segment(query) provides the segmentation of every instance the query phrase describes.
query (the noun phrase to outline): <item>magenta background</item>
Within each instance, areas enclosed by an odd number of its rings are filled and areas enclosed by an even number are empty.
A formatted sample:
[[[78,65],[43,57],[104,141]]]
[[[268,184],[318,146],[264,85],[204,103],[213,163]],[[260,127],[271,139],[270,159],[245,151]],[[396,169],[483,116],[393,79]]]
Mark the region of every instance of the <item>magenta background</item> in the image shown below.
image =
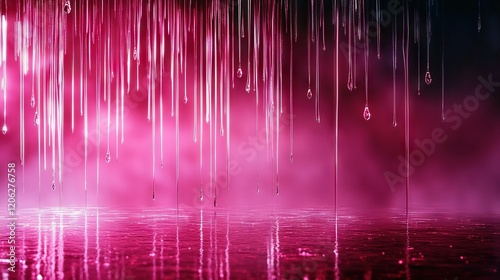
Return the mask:
[[[250,154],[239,151],[238,147],[249,148],[248,142],[255,134],[255,96],[244,92],[246,65],[243,79],[237,79],[231,97],[231,158],[237,165],[236,174],[230,177],[229,203],[232,207],[243,206],[258,208],[268,205],[281,205],[293,207],[333,205],[334,197],[333,187],[334,153],[333,53],[332,26],[327,24],[327,51],[320,54],[321,124],[316,124],[314,117],[314,100],[307,100],[307,48],[305,38],[305,18],[301,17],[303,29],[294,48],[294,71],[295,149],[293,165],[289,161],[289,131],[287,125],[280,135],[280,196],[273,196],[275,187],[271,176],[272,164],[266,161],[266,150],[259,151],[259,161],[250,159]],[[453,130],[450,123],[441,122],[440,26],[436,24],[431,51],[431,71],[434,82],[428,87],[422,82],[421,97],[416,93],[416,45],[411,45],[411,140],[428,138],[434,128],[442,128],[448,137],[411,177],[410,206],[417,208],[437,207],[481,212],[500,211],[500,171],[500,136],[497,92],[493,93],[457,130]],[[358,89],[351,93],[347,89],[347,63],[342,55],[341,70],[338,204],[342,206],[375,208],[380,207],[404,207],[404,184],[398,184],[393,192],[384,178],[384,171],[397,172],[398,156],[404,154],[403,75],[400,55],[398,67],[398,128],[392,128],[392,77],[389,29],[384,29],[382,36],[383,47],[381,60],[376,59],[373,39],[370,56],[370,108],[373,118],[368,122],[363,119],[364,88],[362,56],[358,56]],[[114,132],[111,136],[111,164],[104,163],[106,150],[105,133],[101,133],[99,203],[96,202],[96,148],[91,147],[88,168],[88,201],[89,205],[118,206],[175,206],[175,121],[170,116],[169,78],[165,78],[164,115],[165,166],[160,169],[158,141],[156,175],[157,196],[155,202],[151,198],[151,124],[147,122],[147,101],[144,89],[125,98],[142,97],[135,108],[130,108],[126,117],[125,142],[120,148],[120,162],[114,162]],[[463,102],[464,98],[474,93],[480,75],[486,78],[491,73],[494,81],[500,81],[498,66],[500,45],[499,33],[500,23],[495,14],[498,5],[485,1],[481,34],[476,31],[476,15],[468,6],[452,7],[447,11],[446,30],[446,109]],[[188,104],[181,104],[179,205],[211,207],[211,200],[199,201],[198,144],[192,141],[192,92],[190,87]],[[0,182],[7,182],[7,163],[19,160],[19,114],[18,63],[13,58],[13,40],[9,40],[8,71],[8,134],[0,136]],[[29,107],[31,71],[26,78],[26,163],[24,169],[18,164],[18,207],[38,207],[38,173],[36,127],[32,125],[34,110]],[[64,205],[84,205],[83,176],[83,156],[78,154],[78,160],[66,159],[68,167],[64,176]],[[65,143],[66,157],[73,155],[83,140],[83,118],[76,114],[75,133],[71,134],[70,81],[70,54],[66,56],[66,102]],[[50,155],[47,171],[43,172],[40,201],[42,206],[59,206],[58,192],[51,189]],[[204,164],[203,185],[208,183],[208,125],[204,126]],[[288,112],[288,61],[284,62],[284,112]],[[95,124],[94,92],[89,91],[89,125],[92,130]],[[225,152],[220,151],[218,170],[225,170]],[[222,196],[219,206],[227,205],[224,186],[218,189]],[[260,174],[261,192],[256,194],[257,166]],[[425,44],[422,44],[422,80],[425,67]],[[225,138],[218,136],[218,148],[225,149]],[[259,110],[261,131],[264,127],[263,109]],[[6,190],[0,194],[2,206],[6,200]],[[106,117],[106,108],[102,102],[101,118]],[[79,99],[76,90],[75,109],[78,113]],[[8,31],[14,34],[11,23]],[[132,70],[132,82],[136,74]],[[284,57],[289,56],[286,48]],[[9,23],[14,19],[11,13]]]

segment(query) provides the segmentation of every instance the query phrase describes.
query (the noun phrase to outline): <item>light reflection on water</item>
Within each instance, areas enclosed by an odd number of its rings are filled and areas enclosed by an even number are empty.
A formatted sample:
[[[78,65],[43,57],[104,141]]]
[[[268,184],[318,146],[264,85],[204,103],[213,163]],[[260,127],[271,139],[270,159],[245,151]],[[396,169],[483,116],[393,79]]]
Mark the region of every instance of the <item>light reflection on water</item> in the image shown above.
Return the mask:
[[[16,234],[17,256],[16,273],[8,273],[7,235],[2,232],[0,260],[4,279],[238,279],[376,279],[384,278],[399,279],[497,279],[500,260],[500,219],[496,217],[413,213],[407,221],[406,216],[386,213],[377,214],[349,211],[339,211],[337,222],[331,209],[312,210],[235,212],[218,209],[192,210],[187,209],[179,210],[165,209],[145,210],[97,208],[65,208],[59,209],[24,210],[18,213],[18,226]]]

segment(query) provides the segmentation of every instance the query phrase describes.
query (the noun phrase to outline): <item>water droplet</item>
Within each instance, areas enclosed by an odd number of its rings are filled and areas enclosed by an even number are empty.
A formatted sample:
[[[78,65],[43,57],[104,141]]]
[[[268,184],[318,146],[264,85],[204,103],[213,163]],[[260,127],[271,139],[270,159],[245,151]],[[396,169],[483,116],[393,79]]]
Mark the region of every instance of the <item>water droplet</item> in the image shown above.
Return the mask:
[[[311,99],[313,95],[311,89],[308,89],[307,94],[307,98],[310,99]]]
[[[368,105],[365,105],[364,112],[363,111],[363,116],[366,121],[370,120],[371,116],[371,115]]]
[[[349,79],[348,83],[347,87],[348,85],[348,90],[351,91],[352,91],[354,87],[352,79]]]
[[[290,163],[293,163],[294,157],[292,153],[290,156]]]
[[[34,95],[32,95],[30,100],[30,104],[31,108],[34,108],[35,106],[35,100]]]
[[[220,136],[224,136],[224,130],[222,127],[220,130]]]
[[[67,0],[64,5],[63,9],[66,14],[70,14],[71,10],[71,5],[69,0]]]
[[[216,207],[217,207],[217,200],[215,197],[214,200],[213,206]]]
[[[393,127],[397,127],[397,122],[394,118],[393,123]]]
[[[54,191],[55,187],[55,181],[52,181],[52,188]]]
[[[245,90],[247,93],[250,93],[251,88],[250,85],[250,81],[247,81],[246,85]]]
[[[444,123],[446,120],[446,118],[444,112],[442,112],[441,118]]]
[[[114,79],[114,71],[111,71],[111,79]]]
[[[187,104],[188,100],[188,98],[186,94],[184,97],[183,103],[184,101],[184,104]]]
[[[204,198],[203,193],[203,191],[200,191],[200,201],[202,202]]]
[[[2,128],[2,133],[5,135],[6,134],[8,130],[6,124],[4,124]]]
[[[134,48],[133,55],[133,59],[136,60],[138,59],[138,55],[137,50],[138,49]]]
[[[242,77],[243,73],[241,68],[241,64],[238,68],[237,73],[237,77],[240,78]]]
[[[34,121],[34,126],[38,126],[39,124],[39,119],[38,114],[35,110]]]
[[[431,76],[430,71],[427,71],[425,75],[425,83],[428,85],[430,85],[432,81],[432,77]]]
[[[105,159],[106,163],[110,163],[111,158],[109,150],[108,150],[106,154]]]

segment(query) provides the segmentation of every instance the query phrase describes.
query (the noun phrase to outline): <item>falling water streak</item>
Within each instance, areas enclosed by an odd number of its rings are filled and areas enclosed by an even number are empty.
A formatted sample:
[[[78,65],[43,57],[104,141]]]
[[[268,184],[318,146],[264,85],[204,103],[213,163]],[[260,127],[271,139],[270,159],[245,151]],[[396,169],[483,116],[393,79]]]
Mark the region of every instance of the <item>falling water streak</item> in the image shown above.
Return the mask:
[[[74,133],[75,114],[74,105],[74,97],[75,73],[75,61],[74,56],[75,50],[74,43],[75,39],[73,36],[73,41],[72,46],[73,50],[72,51],[72,62],[71,87],[71,123],[72,133]]]
[[[251,8],[251,4],[252,0],[248,0],[248,7],[247,11],[248,15],[247,18],[248,18],[247,22],[248,26],[247,51],[247,80],[245,90],[248,93],[250,93],[251,87],[251,60],[251,32],[251,12],[252,12]]]
[[[405,179],[406,183],[406,212],[408,215],[409,205],[410,178],[410,126],[410,114],[409,77],[408,55],[409,41],[409,4],[405,2],[404,8],[406,9],[406,13],[403,22],[403,33],[406,38],[404,46],[404,58],[405,84],[405,137],[406,171],[406,175]],[[404,29],[406,25],[406,30]]]
[[[230,126],[230,117],[231,113],[230,108],[231,101],[230,96],[231,93],[229,76],[227,72],[229,67],[229,63],[227,60],[224,65],[225,65],[226,89],[226,127],[227,131],[226,136],[226,176],[227,180],[226,195],[228,203],[227,204],[229,207],[229,195],[230,165],[231,152],[230,147],[230,137],[231,133]],[[229,6],[226,12],[226,37],[225,56],[226,60],[230,52],[230,48],[229,39],[230,35],[229,26]],[[248,48],[250,48],[251,36],[250,29],[249,27],[248,42]],[[229,244],[226,252],[226,256],[228,259],[229,253]],[[229,267],[227,267],[227,273],[229,278]],[[250,77],[250,69],[247,76]],[[227,238],[228,236],[229,228],[227,232]],[[249,25],[250,23],[250,15],[249,16]],[[250,8],[248,12],[250,13]],[[227,259],[227,264],[229,262]]]
[[[105,95],[107,95],[107,99],[105,99],[105,102],[107,102],[107,148],[106,159],[106,163],[110,163],[110,137],[111,117],[111,93],[110,86],[111,82],[105,80],[105,86],[106,88]],[[106,52],[108,53],[108,58],[109,56],[109,44],[108,42],[108,47]],[[105,72],[109,73],[109,62],[107,68]],[[106,54],[105,56],[105,62],[106,60]],[[105,76],[106,78],[106,74],[104,74]]]
[[[380,59],[380,40],[381,36],[380,27],[380,18],[381,14],[380,5],[380,0],[376,0],[376,20],[377,28],[376,26],[377,38],[377,58]]]
[[[298,34],[298,9],[297,4],[299,0],[295,0],[295,18],[294,23],[295,21],[294,36],[294,41],[297,42]]]
[[[481,24],[481,0],[478,0],[478,20],[477,25],[478,33],[482,32],[481,31],[481,27],[482,29]],[[444,19],[443,20],[444,22]]]
[[[311,31],[312,25],[311,21],[308,21],[307,34],[307,45],[308,55],[307,59],[308,59],[307,65],[308,69],[308,85],[307,98],[310,99],[312,98],[311,83]],[[312,17],[312,11],[310,16]],[[311,8],[312,10],[312,5],[311,4]]]
[[[417,2],[416,6],[417,6],[415,19],[415,23],[417,46],[417,65],[418,63],[417,70],[417,92],[419,96],[421,93],[421,50],[420,29],[420,6]]]
[[[199,140],[199,165],[200,187],[200,201],[203,201],[203,183],[202,185],[203,180],[202,176],[203,170],[203,115],[203,107],[204,109],[203,100],[203,76],[204,60],[203,53],[204,55],[202,44],[203,40],[204,22],[204,16],[202,13],[200,20],[201,27],[199,31],[200,37],[200,48],[199,63],[200,67],[199,69],[200,85],[199,90],[200,88],[199,96],[200,94],[200,101],[199,108],[200,112],[199,117],[199,125],[200,129]]]
[[[293,109],[293,38],[292,33],[293,27],[292,20],[290,20],[290,31],[291,29],[290,36],[290,82],[289,89],[290,115],[290,163],[293,163],[294,145],[294,132],[293,121],[294,119],[293,114],[294,116]],[[290,8],[290,10],[290,19],[292,12]]]
[[[120,67],[120,74],[121,72],[120,79],[121,84],[120,95],[120,103],[121,125],[121,142],[123,145],[124,141],[125,120],[125,76],[124,63],[123,59],[124,59],[125,52],[124,50],[121,57],[120,55],[120,62],[121,60]],[[118,135],[117,137],[117,148],[118,146]],[[117,151],[117,161],[118,159],[118,149]]]
[[[175,74],[176,78],[175,83],[175,138],[176,144],[175,142],[176,156],[175,154],[176,166],[175,180],[176,186],[176,202],[177,210],[179,207],[179,179],[180,171],[179,148],[179,143],[180,139],[179,134],[179,97],[180,99],[179,92],[179,63],[180,65],[179,56],[178,52],[175,57]],[[179,43],[180,23],[179,14],[177,14],[176,22],[176,26],[175,37],[178,45]]]
[[[157,43],[157,4],[153,3],[153,47],[152,49],[150,45],[150,52],[153,51],[152,60],[150,63],[150,73],[151,95],[152,101],[151,99],[152,126],[151,124],[152,132],[152,184],[153,182],[152,189],[152,197],[155,201],[155,182],[156,176],[155,172],[156,168],[156,95],[155,91],[156,79],[156,61],[157,51],[156,47]]]
[[[315,76],[316,81],[315,98],[315,119],[318,124],[320,123],[320,88],[319,77],[320,73],[319,60],[319,42],[317,42],[316,45],[316,61],[315,65],[316,69],[316,78]],[[319,28],[316,28],[316,38],[319,38]]]
[[[311,17],[311,37],[310,39],[312,43],[315,43],[315,9],[314,0],[311,0],[311,11],[310,9]]]
[[[396,30],[396,26],[397,24],[396,19],[393,24],[392,33],[392,37],[393,65],[392,69],[393,71],[393,127],[397,126],[397,111],[396,102],[397,104],[396,95],[396,77],[397,61],[396,56],[397,58],[397,49]]]
[[[3,116],[4,124],[3,122],[2,132],[5,136],[8,130],[7,125],[7,74],[7,63],[6,59],[7,47],[7,21],[5,15],[2,15],[2,46],[2,51],[3,73],[2,82],[1,86],[4,93],[4,105]]]
[[[321,0],[321,6],[320,19],[320,23],[322,30],[322,35],[323,51],[326,51],[325,35],[325,31],[324,12],[325,9],[324,4],[324,0]],[[291,26],[290,27],[291,29]]]
[[[241,26],[242,22],[241,16],[242,10],[243,6],[242,8],[241,0],[238,0],[238,43],[238,70],[237,74],[238,78],[241,78],[242,74],[241,65],[241,46],[242,30]]]
[[[335,68],[335,142],[334,146],[335,146],[334,150],[335,154],[335,162],[334,175],[335,179],[334,184],[334,193],[335,199],[334,201],[335,213],[337,213],[337,199],[338,177],[338,152],[339,118],[339,74],[338,70],[339,58],[339,15],[337,1],[339,0],[335,0],[335,22],[336,20],[335,27],[335,62],[334,60]]]
[[[444,64],[445,46],[445,17],[444,2],[443,0],[442,7],[442,44],[441,65],[441,72],[442,76],[441,83],[441,118],[444,123],[445,119],[445,115],[444,111],[445,103],[445,74],[444,70],[445,70]]]
[[[352,44],[353,39],[352,32],[352,12],[351,14],[352,8],[352,2],[353,1],[349,2],[349,7],[347,16],[348,26],[348,72],[347,87],[349,91],[353,91],[353,66],[352,55],[353,57]]]
[[[100,93],[101,83],[101,63],[97,63],[97,72],[96,97],[96,119],[97,141],[97,149],[96,158],[97,156],[96,165],[96,203],[99,204],[99,191],[100,169],[100,155],[101,139],[100,141],[101,135],[100,121],[101,105]],[[97,55],[99,62],[101,59],[101,48],[97,51]]]
[[[197,129],[198,131],[197,125],[198,119],[197,115],[198,111],[197,112],[198,96],[198,43],[196,35],[197,35],[196,28],[196,17],[193,17],[194,22],[193,26],[193,30],[194,52],[194,89],[193,94],[194,98],[193,111],[193,140],[196,144],[197,140]],[[197,1],[195,4],[196,8],[198,6]],[[163,126],[161,121],[161,127]],[[163,165],[163,159],[162,161],[162,167]]]
[[[356,29],[357,31],[355,20],[355,11],[356,10],[351,7],[351,19],[352,33],[351,38],[352,36],[353,52],[352,78],[353,82],[353,89],[356,90],[357,88],[357,55],[358,49],[356,35]],[[354,0],[354,3],[350,6],[355,5],[356,7],[357,0]]]
[[[427,29],[427,68],[425,76],[425,83],[429,86],[432,81],[432,80],[430,72],[430,51],[431,31],[431,15],[430,8],[431,10],[430,4],[431,6],[430,1],[432,0],[428,0],[427,3],[427,25],[426,23]]]
[[[218,17],[214,24],[215,33],[213,35],[213,41],[212,39],[214,45],[213,52],[215,62],[214,81],[214,107],[213,130],[215,135],[217,131],[217,123],[218,113],[217,111],[218,107],[218,103],[217,101],[219,89],[218,88],[218,66],[218,40],[217,36],[219,32],[220,28]],[[218,185],[217,178],[217,137],[214,137],[214,142],[213,165],[214,167],[211,181],[212,180],[215,180],[213,190],[213,206],[216,207],[217,205],[217,189]]]
[[[368,76],[369,72],[368,68],[369,54],[369,43],[368,32],[366,32],[365,37],[365,53],[364,57],[365,69],[365,107],[363,113],[363,115],[364,119],[368,121],[371,117],[371,114],[369,110],[368,97],[369,99],[368,92],[368,87],[369,83]]]

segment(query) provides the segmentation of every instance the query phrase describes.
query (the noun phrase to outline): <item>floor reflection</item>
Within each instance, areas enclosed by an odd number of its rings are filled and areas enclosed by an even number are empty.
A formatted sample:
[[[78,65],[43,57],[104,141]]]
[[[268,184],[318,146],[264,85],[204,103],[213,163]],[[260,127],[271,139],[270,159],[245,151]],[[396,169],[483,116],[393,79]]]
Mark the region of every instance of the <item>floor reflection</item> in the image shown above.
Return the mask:
[[[2,267],[2,279],[255,279],[373,279],[384,278],[407,279],[438,278],[445,279],[464,278],[496,279],[500,258],[499,217],[482,217],[446,216],[428,213],[418,213],[411,216],[390,214],[376,215],[364,213],[349,213],[340,211],[338,216],[326,209],[320,211],[230,212],[222,210],[177,210],[85,209],[54,209],[28,210],[19,214],[17,234],[17,256],[16,273],[10,273]],[[8,263],[6,237],[1,242],[0,262]]]

